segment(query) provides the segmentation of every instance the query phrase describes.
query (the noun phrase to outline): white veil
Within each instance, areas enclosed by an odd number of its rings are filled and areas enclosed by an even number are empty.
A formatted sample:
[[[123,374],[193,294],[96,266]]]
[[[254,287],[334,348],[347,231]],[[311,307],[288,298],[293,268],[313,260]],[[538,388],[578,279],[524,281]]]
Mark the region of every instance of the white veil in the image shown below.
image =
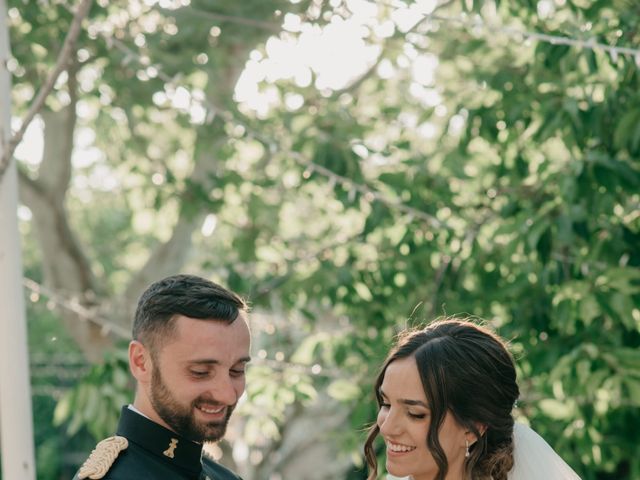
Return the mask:
[[[580,478],[562,459],[540,435],[524,424],[516,423],[514,427],[514,465],[508,476],[508,480],[580,480]]]

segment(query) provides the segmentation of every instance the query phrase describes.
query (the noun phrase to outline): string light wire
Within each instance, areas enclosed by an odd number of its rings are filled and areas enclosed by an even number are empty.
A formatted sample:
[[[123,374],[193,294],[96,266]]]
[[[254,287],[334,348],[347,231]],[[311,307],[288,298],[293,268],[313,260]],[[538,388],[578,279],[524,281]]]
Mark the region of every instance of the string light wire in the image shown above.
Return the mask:
[[[417,23],[428,21],[458,25],[475,31],[484,30],[490,33],[500,33],[524,41],[528,40],[556,45],[565,45],[581,49],[600,50],[608,53],[615,62],[619,56],[632,56],[636,64],[640,69],[640,49],[628,47],[611,45],[598,42],[593,37],[586,39],[538,32],[511,27],[488,22],[479,14],[470,15],[465,13],[454,16],[443,15],[436,13],[431,13],[436,9],[432,9],[429,13],[419,12],[420,5],[416,3],[409,5],[402,1],[386,1],[382,0],[377,2],[395,9],[413,10],[417,16],[422,17]],[[436,8],[441,7],[436,4]]]
[[[22,283],[35,296],[30,297],[32,302],[38,301],[40,296],[48,298],[50,302],[76,314],[81,319],[95,324],[101,327],[103,334],[112,333],[118,337],[126,340],[130,340],[130,332],[122,326],[99,316],[94,312],[84,307],[74,300],[66,298],[62,295],[31,279],[24,277]],[[279,358],[270,359],[265,356],[259,355],[250,363],[257,366],[265,366],[272,369],[282,371],[291,371],[316,376],[339,378],[344,376],[339,372],[322,366],[318,364],[310,365],[291,362]],[[55,366],[72,367],[79,371],[83,369],[83,357],[75,355],[59,355],[48,358],[44,355],[36,353],[32,361],[37,375],[42,376],[56,373]],[[76,378],[82,375],[76,372],[69,373],[69,378]],[[261,322],[252,321],[252,327]]]
[[[103,335],[111,333],[122,339],[130,340],[130,332],[123,327],[107,319],[101,317],[94,311],[87,308],[82,305],[75,299],[69,299],[39,283],[29,278],[23,278],[23,285],[36,295],[35,300],[40,295],[44,296],[54,303],[52,305],[58,305],[75,314],[81,319],[92,323],[100,327]]]
[[[452,24],[459,24],[466,28],[473,29],[482,29],[492,33],[502,33],[508,36],[525,41],[529,40],[539,42],[548,43],[554,45],[564,45],[574,47],[579,49],[600,50],[608,53],[614,62],[621,56],[629,56],[633,58],[637,66],[640,67],[640,49],[609,45],[597,42],[593,37],[585,40],[566,36],[561,36],[503,26],[486,22],[481,16],[477,15],[470,18],[467,16],[446,16],[435,14],[425,16],[427,20]]]

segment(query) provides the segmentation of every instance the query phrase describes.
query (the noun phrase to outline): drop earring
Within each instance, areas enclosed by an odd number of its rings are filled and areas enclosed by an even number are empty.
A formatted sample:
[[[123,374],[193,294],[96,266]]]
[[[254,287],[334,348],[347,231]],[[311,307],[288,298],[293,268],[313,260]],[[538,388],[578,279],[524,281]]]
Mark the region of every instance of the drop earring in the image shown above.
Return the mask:
[[[465,440],[466,446],[465,458],[468,458],[470,456],[469,447],[469,441],[467,440]]]

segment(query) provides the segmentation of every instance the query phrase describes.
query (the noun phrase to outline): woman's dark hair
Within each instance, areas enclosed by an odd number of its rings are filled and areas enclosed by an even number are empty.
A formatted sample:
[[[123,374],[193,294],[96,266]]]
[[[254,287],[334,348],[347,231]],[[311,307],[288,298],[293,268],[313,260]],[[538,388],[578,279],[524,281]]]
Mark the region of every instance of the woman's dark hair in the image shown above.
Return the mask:
[[[150,285],[140,297],[136,310],[132,333],[133,339],[140,341],[148,347],[153,354],[174,333],[174,319],[176,315],[183,315],[187,317],[205,320],[213,320],[233,323],[240,313],[248,311],[248,306],[241,297],[219,285],[206,279],[192,275],[179,274],[164,278]]]
[[[469,321],[450,318],[436,321],[422,329],[414,329],[401,333],[396,344],[389,353],[375,382],[375,393],[379,407],[383,402],[379,391],[389,364],[398,359],[414,357],[431,413],[431,419],[425,442],[439,469],[435,480],[444,480],[449,467],[445,453],[439,441],[439,431],[448,411],[456,421],[475,435],[478,441],[469,447],[470,456],[465,459],[465,479],[481,479],[506,480],[508,471],[513,467],[513,424],[512,409],[519,395],[514,362],[503,341],[493,332]],[[377,424],[370,428],[365,445],[365,457],[369,466],[369,480],[377,478],[377,460],[373,444],[379,432]]]

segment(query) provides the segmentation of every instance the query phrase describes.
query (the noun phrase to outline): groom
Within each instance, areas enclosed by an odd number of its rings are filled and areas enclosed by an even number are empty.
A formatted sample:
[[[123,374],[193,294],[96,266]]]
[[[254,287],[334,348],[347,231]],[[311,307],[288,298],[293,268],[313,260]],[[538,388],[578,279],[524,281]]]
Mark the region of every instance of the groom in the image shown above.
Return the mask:
[[[73,479],[164,479],[239,480],[239,476],[202,454],[202,442],[217,441],[224,436],[229,419],[245,387],[245,368],[250,359],[250,335],[247,323],[248,306],[238,295],[208,280],[193,275],[175,275],[154,283],[142,294],[137,307],[133,328],[133,338],[129,346],[129,366],[137,384],[134,403],[123,407],[116,435],[100,442]]]

